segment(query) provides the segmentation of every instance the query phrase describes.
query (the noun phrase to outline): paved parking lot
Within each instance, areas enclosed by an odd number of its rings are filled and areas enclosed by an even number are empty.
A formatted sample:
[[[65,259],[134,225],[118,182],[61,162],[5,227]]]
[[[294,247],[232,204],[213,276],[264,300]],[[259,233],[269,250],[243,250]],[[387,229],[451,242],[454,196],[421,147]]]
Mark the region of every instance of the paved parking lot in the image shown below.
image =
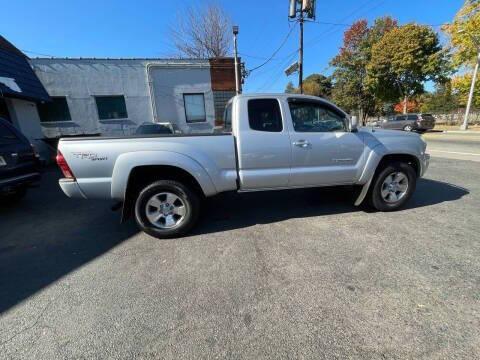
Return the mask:
[[[352,206],[351,193],[316,189],[226,196],[208,201],[202,221],[193,235],[186,238],[160,241],[139,233],[133,223],[119,224],[119,215],[109,209],[110,203],[66,199],[54,181],[58,175],[53,169],[45,174],[41,187],[32,190],[19,206],[0,209],[0,359],[113,358],[357,358],[372,359],[437,358],[480,359],[480,167],[478,162],[434,157],[426,179],[420,181],[415,195],[407,209],[396,213],[367,212]]]

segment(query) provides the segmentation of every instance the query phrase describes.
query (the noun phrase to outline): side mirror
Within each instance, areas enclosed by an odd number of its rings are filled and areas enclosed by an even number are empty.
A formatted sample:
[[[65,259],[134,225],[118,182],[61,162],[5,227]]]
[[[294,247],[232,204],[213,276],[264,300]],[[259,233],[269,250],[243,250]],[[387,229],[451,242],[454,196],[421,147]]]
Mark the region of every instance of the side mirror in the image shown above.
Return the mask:
[[[356,116],[352,116],[350,119],[350,131],[354,132],[357,131],[358,125],[358,117]]]

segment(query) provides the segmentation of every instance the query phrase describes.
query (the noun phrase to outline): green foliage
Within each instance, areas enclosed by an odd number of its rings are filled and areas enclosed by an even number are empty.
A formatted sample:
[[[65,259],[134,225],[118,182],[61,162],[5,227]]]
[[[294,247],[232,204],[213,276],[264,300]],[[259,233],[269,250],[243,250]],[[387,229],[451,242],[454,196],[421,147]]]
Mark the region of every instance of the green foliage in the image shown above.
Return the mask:
[[[332,89],[333,85],[332,84],[331,78],[325,76],[320,74],[313,74],[304,79],[303,85],[304,93],[305,94],[327,98],[331,98]],[[286,87],[285,92],[288,93],[299,93],[299,89],[295,87],[292,82],[289,82]]]
[[[376,43],[372,47],[371,60],[367,66],[367,83],[370,90],[380,99],[386,101],[394,101],[404,97],[420,94],[424,92],[423,82],[431,80],[437,82],[444,81],[449,72],[448,61],[448,54],[441,48],[437,34],[427,26],[408,24],[389,31]]]
[[[460,106],[465,107],[467,103],[468,97],[470,91],[472,80],[472,73],[467,73],[462,75],[456,76],[452,78],[452,92],[458,96],[458,102]],[[475,109],[480,109],[480,77],[477,77],[475,87],[472,105]]]
[[[296,89],[291,81],[289,81],[286,86],[285,93],[289,93],[291,94],[296,92]]]
[[[462,65],[473,66],[475,62],[480,46],[480,0],[471,1],[465,1],[463,6],[456,15],[452,23],[452,24],[444,26],[443,30],[447,33],[450,39],[450,45],[453,52],[453,56],[454,64],[458,66]]]
[[[372,58],[372,49],[374,45],[382,39],[384,35],[397,27],[397,21],[389,17],[383,17],[375,20],[374,24],[368,28],[368,22],[364,20],[357,21],[345,32],[344,37],[343,44],[338,55],[329,63],[336,68],[333,73],[334,87],[332,94],[333,100],[339,105],[350,112],[359,111],[364,118],[370,114],[379,113],[383,112],[384,105],[369,88],[367,82],[367,68]]]
[[[458,96],[453,90],[451,81],[446,82],[441,84],[437,84],[435,91],[431,93],[425,93],[418,97],[418,102],[420,105],[420,112],[443,113],[449,113],[459,108],[459,101]]]

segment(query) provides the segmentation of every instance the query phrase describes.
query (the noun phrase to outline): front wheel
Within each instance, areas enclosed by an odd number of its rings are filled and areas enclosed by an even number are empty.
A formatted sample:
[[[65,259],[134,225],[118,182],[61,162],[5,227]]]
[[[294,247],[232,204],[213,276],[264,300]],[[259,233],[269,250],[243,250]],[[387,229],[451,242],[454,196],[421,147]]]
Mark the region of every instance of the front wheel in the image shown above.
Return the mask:
[[[410,198],[415,190],[417,177],[415,171],[409,164],[401,162],[396,162],[387,165],[376,177],[373,184],[370,195],[370,202],[373,207],[380,211],[395,211],[402,207]]]
[[[198,195],[183,184],[175,181],[167,180],[162,180],[153,183],[145,187],[140,193],[136,201],[135,208],[135,216],[136,222],[140,229],[146,233],[159,239],[177,237],[184,235],[194,226],[199,214],[200,200]]]

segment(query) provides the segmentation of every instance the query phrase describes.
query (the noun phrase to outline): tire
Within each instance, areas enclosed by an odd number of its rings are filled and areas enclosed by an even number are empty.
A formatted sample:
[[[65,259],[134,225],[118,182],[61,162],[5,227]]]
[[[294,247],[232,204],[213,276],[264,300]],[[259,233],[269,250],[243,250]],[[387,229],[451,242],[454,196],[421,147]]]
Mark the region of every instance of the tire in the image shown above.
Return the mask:
[[[153,183],[147,186],[139,193],[135,205],[135,219],[137,224],[141,230],[150,235],[159,239],[178,237],[185,235],[194,225],[197,221],[200,209],[200,198],[196,193],[180,182],[169,180],[162,180]]]
[[[402,162],[394,162],[389,164],[378,173],[375,178],[369,195],[370,205],[377,210],[385,212],[398,210],[404,206],[406,202],[410,199],[415,190],[417,177],[414,169],[409,164]]]
[[[411,125],[407,125],[403,127],[403,130],[409,132],[413,131],[413,127]]]

